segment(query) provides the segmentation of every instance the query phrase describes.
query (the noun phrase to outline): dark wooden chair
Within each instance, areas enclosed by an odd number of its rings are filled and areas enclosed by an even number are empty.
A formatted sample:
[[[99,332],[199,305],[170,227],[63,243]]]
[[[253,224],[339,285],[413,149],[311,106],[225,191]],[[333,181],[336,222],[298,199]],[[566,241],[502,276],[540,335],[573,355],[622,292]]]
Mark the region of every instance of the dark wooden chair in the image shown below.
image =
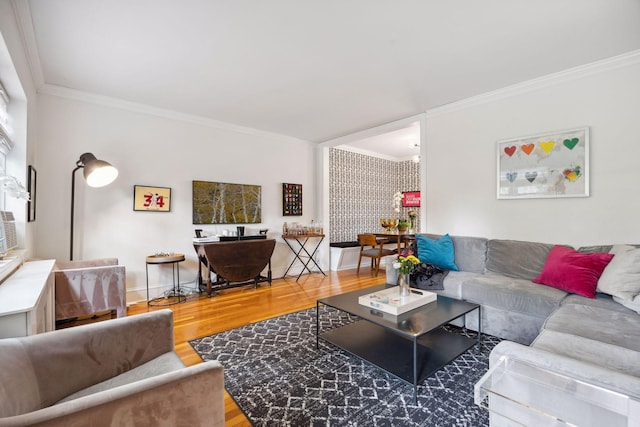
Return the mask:
[[[271,270],[270,259],[273,253],[276,243],[274,239],[263,239],[261,240],[241,240],[198,245],[197,249],[199,257],[204,259],[210,270],[216,274],[216,280],[213,284],[209,279],[207,283],[207,295],[211,295],[213,286],[222,287],[245,284],[253,282],[256,287],[259,282],[267,281],[271,285]],[[261,276],[261,272],[268,266],[267,277]]]
[[[371,258],[371,271],[376,277],[378,274],[380,265],[380,261],[382,257],[395,254],[397,252],[392,249],[388,249],[384,248],[384,244],[389,240],[377,238],[374,234],[358,234],[358,243],[360,244],[360,248],[357,271],[357,275],[359,272],[362,258],[367,257]]]

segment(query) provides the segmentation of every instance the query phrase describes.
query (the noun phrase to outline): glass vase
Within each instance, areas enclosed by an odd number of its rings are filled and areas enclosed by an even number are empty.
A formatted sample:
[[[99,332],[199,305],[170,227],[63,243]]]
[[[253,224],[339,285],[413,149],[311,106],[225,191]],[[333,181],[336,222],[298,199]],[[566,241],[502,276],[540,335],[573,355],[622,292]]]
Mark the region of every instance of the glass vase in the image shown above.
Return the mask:
[[[399,286],[399,291],[400,297],[406,297],[410,295],[410,274],[401,274],[400,273],[398,282]]]

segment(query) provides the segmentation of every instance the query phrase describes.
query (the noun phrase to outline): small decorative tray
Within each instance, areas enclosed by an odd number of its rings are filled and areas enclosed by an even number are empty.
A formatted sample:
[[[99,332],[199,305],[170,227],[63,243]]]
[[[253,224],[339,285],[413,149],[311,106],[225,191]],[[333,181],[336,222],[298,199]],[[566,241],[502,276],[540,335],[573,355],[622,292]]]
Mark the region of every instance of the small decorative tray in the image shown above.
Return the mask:
[[[410,294],[404,297],[400,297],[399,286],[393,287],[359,297],[359,304],[377,309],[377,310],[395,315],[401,314],[419,307],[434,301],[437,299],[438,294],[418,289],[410,288]]]

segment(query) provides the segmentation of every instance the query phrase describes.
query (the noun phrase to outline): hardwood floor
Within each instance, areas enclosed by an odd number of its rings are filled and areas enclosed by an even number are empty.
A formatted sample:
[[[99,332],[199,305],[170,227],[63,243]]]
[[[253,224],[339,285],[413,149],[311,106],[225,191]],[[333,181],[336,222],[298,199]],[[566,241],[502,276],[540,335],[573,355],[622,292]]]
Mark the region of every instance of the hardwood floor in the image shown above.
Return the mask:
[[[362,269],[358,277],[355,269],[338,272],[327,272],[327,278],[319,274],[303,275],[297,283],[294,277],[274,280],[270,287],[266,284],[261,284],[256,290],[251,286],[229,289],[209,298],[205,295],[191,295],[187,302],[167,307],[148,307],[146,302],[128,306],[127,315],[133,315],[164,308],[170,308],[174,314],[175,346],[177,352],[187,366],[203,362],[187,342],[191,340],[266,319],[313,307],[317,299],[385,283],[385,274],[382,270],[377,277],[371,276],[367,268]],[[250,426],[251,424],[230,396],[225,391],[225,414],[226,426]]]

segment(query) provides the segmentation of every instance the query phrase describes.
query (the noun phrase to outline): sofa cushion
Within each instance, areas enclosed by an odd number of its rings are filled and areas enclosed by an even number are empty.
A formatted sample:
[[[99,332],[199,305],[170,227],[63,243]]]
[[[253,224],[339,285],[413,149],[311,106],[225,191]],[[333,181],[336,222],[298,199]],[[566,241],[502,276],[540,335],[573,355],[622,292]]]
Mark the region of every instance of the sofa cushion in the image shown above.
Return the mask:
[[[184,364],[175,352],[170,352],[162,355],[146,363],[128,371],[126,371],[119,375],[88,387],[72,394],[57,402],[56,404],[72,400],[102,391],[129,384],[169,372],[176,371],[185,367]]]
[[[560,246],[554,246],[552,250],[550,251],[542,271],[533,281],[535,283],[546,285],[591,298],[595,297],[596,286],[603,271],[614,255],[606,253],[582,253],[566,247]]]
[[[531,345],[531,347],[567,357],[571,359],[583,361],[603,368],[614,370],[638,377],[640,377],[640,352],[608,343],[576,335],[550,330],[543,330]],[[584,370],[584,375],[589,375],[590,370]]]
[[[629,310],[625,312],[613,311],[597,306],[574,304],[563,304],[560,308],[551,314],[547,319],[544,326],[544,330],[552,330],[578,336],[640,352],[640,316]]]
[[[440,294],[458,299],[462,299],[462,288],[464,283],[471,279],[478,278],[476,277],[483,276],[475,273],[464,271],[450,271],[445,278],[443,282],[444,290],[437,292]]]
[[[457,236],[450,236],[454,247],[454,261],[460,271],[464,271],[482,274],[485,272],[488,239],[479,237]],[[428,234],[423,234],[432,239],[439,239],[442,235]]]
[[[620,305],[626,308],[634,311],[638,313],[640,313],[640,295],[639,295],[634,298],[634,299],[630,301],[621,299],[617,297],[613,296],[613,300]]]
[[[519,279],[533,280],[539,274],[543,267],[547,257],[554,245],[532,242],[527,242],[511,240],[488,240],[488,247],[486,267],[487,271]]]
[[[597,284],[597,289],[599,292],[606,293],[624,300],[631,301],[640,293],[640,249],[625,245],[614,245],[609,253],[614,254],[614,257],[604,270]]]
[[[417,255],[421,262],[431,264],[443,269],[457,271],[460,270],[454,261],[454,246],[451,237],[447,234],[436,240],[427,237],[423,235],[416,235],[417,251]]]
[[[546,318],[551,312],[557,308],[562,300],[567,294],[566,292],[553,288],[535,284],[528,280],[514,278],[493,274],[488,274],[465,281],[462,287],[462,295],[463,299],[504,310],[517,312],[538,317]]]
[[[562,300],[561,305],[576,304],[589,306],[622,313],[633,314],[631,310],[616,302],[614,298],[609,295],[600,293],[596,293],[596,297],[593,299],[574,294],[569,294],[566,298]]]

